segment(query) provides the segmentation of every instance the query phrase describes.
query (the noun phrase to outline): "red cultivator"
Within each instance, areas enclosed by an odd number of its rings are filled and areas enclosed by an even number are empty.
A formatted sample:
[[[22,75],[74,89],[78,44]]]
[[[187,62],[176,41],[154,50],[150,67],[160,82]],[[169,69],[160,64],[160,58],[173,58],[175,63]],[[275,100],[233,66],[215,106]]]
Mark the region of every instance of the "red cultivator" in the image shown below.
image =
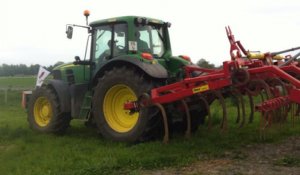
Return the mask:
[[[198,97],[204,104],[208,114],[208,123],[210,127],[211,116],[209,106],[210,104],[207,99],[208,96],[214,96],[215,99],[218,99],[223,109],[223,119],[221,125],[222,130],[227,128],[227,121],[226,108],[224,100],[224,96],[234,96],[237,101],[237,107],[238,113],[237,122],[241,128],[246,122],[252,122],[254,117],[254,112],[258,110],[261,114],[260,130],[263,134],[266,128],[271,126],[272,123],[280,123],[286,121],[290,111],[293,121],[295,115],[299,113],[300,109],[294,109],[300,102],[300,69],[298,64],[295,60],[300,56],[300,52],[292,56],[289,55],[284,57],[278,54],[282,54],[300,49],[300,47],[290,49],[278,52],[270,53],[253,53],[245,50],[241,43],[235,40],[229,27],[226,30],[230,45],[230,49],[231,61],[224,61],[222,69],[207,69],[194,66],[188,66],[184,67],[185,73],[185,78],[181,81],[168,85],[157,88],[151,90],[151,94],[144,94],[139,97],[138,101],[130,102],[124,104],[124,108],[133,111],[137,111],[141,108],[154,105],[160,109],[163,117],[165,132],[164,142],[168,142],[169,136],[167,116],[163,105],[169,103],[180,100],[185,110],[187,119],[186,136],[190,137],[191,129],[191,118],[186,100],[185,99],[192,96]],[[246,118],[245,105],[244,96],[249,97],[250,113],[248,121]],[[262,103],[254,105],[254,97],[260,96]],[[194,76],[196,71],[197,76]]]

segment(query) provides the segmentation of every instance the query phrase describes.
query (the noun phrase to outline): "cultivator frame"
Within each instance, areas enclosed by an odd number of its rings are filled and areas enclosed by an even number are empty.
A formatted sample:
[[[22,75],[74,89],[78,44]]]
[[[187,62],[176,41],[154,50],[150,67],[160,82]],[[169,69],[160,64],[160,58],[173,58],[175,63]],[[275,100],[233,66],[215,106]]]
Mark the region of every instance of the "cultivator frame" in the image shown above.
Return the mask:
[[[237,104],[238,114],[237,121],[241,127],[246,123],[245,104],[243,96],[248,96],[250,107],[249,123],[253,121],[255,111],[261,112],[261,122],[260,127],[261,135],[264,135],[264,131],[274,122],[285,122],[290,110],[293,118],[300,110],[294,110],[293,104],[300,104],[300,82],[298,78],[300,77],[300,71],[299,64],[295,60],[300,56],[300,52],[292,56],[281,56],[281,54],[293,51],[300,49],[300,47],[284,50],[279,52],[267,53],[252,53],[244,48],[240,41],[236,41],[231,31],[230,27],[226,27],[226,31],[230,44],[230,52],[231,60],[223,62],[223,67],[219,69],[208,69],[190,65],[184,67],[185,77],[182,81],[152,89],[150,94],[144,94],[139,97],[137,101],[128,102],[124,104],[124,108],[133,112],[139,111],[142,107],[156,106],[160,109],[163,119],[165,133],[163,142],[166,143],[169,141],[168,120],[165,109],[163,105],[177,101],[181,101],[186,113],[187,121],[186,137],[190,137],[191,131],[191,117],[189,112],[189,108],[185,99],[192,96],[198,96],[205,106],[208,114],[208,125],[211,126],[211,116],[208,102],[204,95],[211,93],[218,99],[223,109],[223,118],[220,129],[225,130],[227,127],[227,120],[226,107],[224,99],[224,95],[229,96],[235,96],[238,102]],[[263,102],[254,106],[253,97],[260,95]],[[196,71],[198,76],[193,76]]]

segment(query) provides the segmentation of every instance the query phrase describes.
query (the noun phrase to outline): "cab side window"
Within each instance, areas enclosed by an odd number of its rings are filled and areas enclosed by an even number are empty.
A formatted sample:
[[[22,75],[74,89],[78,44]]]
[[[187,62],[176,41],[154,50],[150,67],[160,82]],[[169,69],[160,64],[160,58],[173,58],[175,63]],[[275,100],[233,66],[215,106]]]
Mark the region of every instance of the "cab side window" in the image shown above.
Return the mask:
[[[101,62],[108,58],[111,54],[111,50],[109,44],[110,44],[109,41],[111,40],[112,32],[112,27],[110,26],[102,26],[97,29],[94,36],[95,36],[94,41],[95,45],[94,43],[95,50],[94,48],[94,55],[95,61],[100,62]]]
[[[138,50],[142,52],[146,52],[151,53],[150,46],[149,48],[150,44],[150,36],[148,31],[146,30],[142,30],[137,32],[136,33],[138,48]]]
[[[113,25],[101,26],[97,28],[96,29],[94,35],[94,42],[93,40],[94,46],[94,54],[93,56],[96,63],[100,63],[102,62],[127,53],[127,24],[115,24]]]
[[[127,39],[127,25],[125,24],[116,24],[114,27],[114,43],[115,41],[114,50],[114,57],[122,55],[127,53],[127,47],[126,43]]]
[[[146,52],[151,54],[156,58],[157,58],[161,57],[164,53],[165,51],[163,31],[163,27],[159,25],[148,25],[144,26],[137,26],[137,30],[135,34],[137,42],[138,50],[138,51],[142,52]]]

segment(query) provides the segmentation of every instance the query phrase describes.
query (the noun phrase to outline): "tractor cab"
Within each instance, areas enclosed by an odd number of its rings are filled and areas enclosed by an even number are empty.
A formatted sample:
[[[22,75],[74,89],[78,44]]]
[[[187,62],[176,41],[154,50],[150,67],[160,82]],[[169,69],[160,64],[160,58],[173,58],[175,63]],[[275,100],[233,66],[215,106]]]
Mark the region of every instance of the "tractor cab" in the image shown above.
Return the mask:
[[[114,18],[92,22],[90,25],[91,26],[92,40],[91,60],[97,64],[105,64],[105,61],[108,61],[112,59],[127,55],[144,59],[149,60],[163,58],[171,56],[171,49],[169,41],[168,29],[167,29],[170,25],[170,23],[166,23],[162,21],[148,18],[132,16],[126,16],[122,17]]]
[[[183,66],[191,63],[188,57],[177,56],[172,56],[172,53],[168,28],[172,25],[168,22],[165,22],[161,20],[151,18],[135,16],[125,16],[121,17],[118,17],[95,21],[86,26],[74,25],[67,25],[67,37],[71,39],[73,32],[73,26],[78,27],[83,27],[88,29],[89,36],[86,49],[91,48],[85,52],[90,52],[90,58],[84,58],[84,62],[77,58],[74,63],[78,65],[84,65],[90,69],[90,78],[93,79],[103,73],[103,67],[110,66],[110,64],[134,64],[144,70],[145,66],[142,64],[148,64],[152,65],[157,63],[165,69],[168,70],[168,74],[172,77],[176,77],[180,72]],[[153,70],[146,72],[152,76]],[[88,17],[90,13],[83,13]],[[162,78],[161,76],[156,78]]]
[[[179,73],[182,67],[191,63],[188,57],[172,56],[172,53],[168,28],[172,25],[168,22],[165,22],[161,20],[150,18],[134,16],[123,16],[125,17],[120,17],[101,20],[90,23],[90,32],[92,37],[91,46],[91,62],[95,64],[92,77],[99,75],[99,70],[103,70],[103,66],[108,66],[112,61],[115,64],[123,64],[132,63],[138,66],[144,71],[146,67],[150,66],[148,74],[152,77],[161,78],[163,76],[156,76],[152,74],[157,70],[150,70],[154,67],[163,66],[171,77],[176,77]],[[154,66],[157,62],[159,64]]]

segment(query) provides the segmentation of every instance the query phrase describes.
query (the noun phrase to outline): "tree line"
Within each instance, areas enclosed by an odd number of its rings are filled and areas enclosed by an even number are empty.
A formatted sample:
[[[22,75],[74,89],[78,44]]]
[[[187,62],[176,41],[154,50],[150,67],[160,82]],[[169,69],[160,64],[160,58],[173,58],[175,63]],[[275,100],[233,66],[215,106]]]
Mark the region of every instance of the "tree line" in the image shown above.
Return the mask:
[[[201,67],[204,68],[212,68],[210,69],[215,68],[216,68],[216,66],[208,61],[202,58],[196,63],[196,64]]]
[[[24,64],[19,64],[15,65],[11,64],[11,65],[6,64],[2,64],[1,66],[0,64],[0,76],[20,76],[35,75],[37,74],[40,66],[39,64],[35,64],[28,66]],[[56,66],[57,66],[64,63],[62,62],[57,62],[56,64],[48,66],[49,67],[43,67],[50,71]]]
[[[38,72],[40,65],[38,64],[36,64],[28,66],[24,64],[10,65],[6,64],[2,64],[1,66],[0,64],[0,76],[16,76],[20,75],[21,76],[32,75],[36,75]],[[214,64],[210,63],[206,60],[202,58],[196,64],[201,67],[206,68],[216,68],[216,66]],[[58,62],[53,65],[46,67],[45,68],[50,71],[55,67],[61,64],[64,64],[64,62]]]

